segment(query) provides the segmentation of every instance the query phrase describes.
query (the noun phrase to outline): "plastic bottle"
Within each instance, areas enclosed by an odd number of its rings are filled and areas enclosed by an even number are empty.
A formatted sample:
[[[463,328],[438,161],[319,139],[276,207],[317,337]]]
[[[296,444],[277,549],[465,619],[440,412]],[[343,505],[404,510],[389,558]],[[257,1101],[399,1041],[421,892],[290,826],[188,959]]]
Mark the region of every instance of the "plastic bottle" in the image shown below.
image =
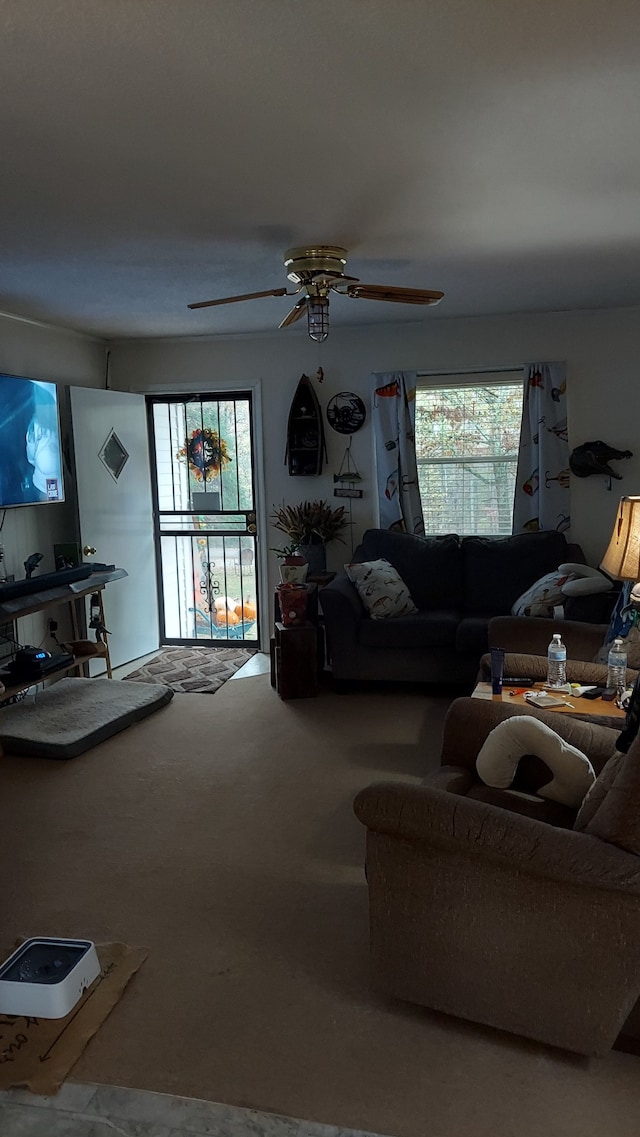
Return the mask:
[[[555,633],[548,648],[547,656],[548,660],[547,673],[547,686],[556,689],[564,687],[566,683],[566,648],[562,641],[560,633]]]
[[[618,637],[612,643],[608,656],[608,664],[607,687],[620,691],[625,689],[626,683],[627,654],[623,640]]]

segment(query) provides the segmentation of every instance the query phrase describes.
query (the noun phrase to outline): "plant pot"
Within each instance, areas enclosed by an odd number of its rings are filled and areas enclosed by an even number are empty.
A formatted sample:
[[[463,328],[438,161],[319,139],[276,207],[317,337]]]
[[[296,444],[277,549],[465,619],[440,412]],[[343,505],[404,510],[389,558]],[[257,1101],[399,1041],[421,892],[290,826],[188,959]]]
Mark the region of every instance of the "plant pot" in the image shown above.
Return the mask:
[[[297,558],[302,562],[299,564],[289,564],[287,559],[282,563],[279,568],[281,582],[285,583],[304,584],[306,580],[309,566],[303,558]]]
[[[300,551],[305,558],[309,566],[308,570],[309,574],[322,573],[326,571],[326,545],[321,542],[317,543],[300,546]]]
[[[285,583],[304,584],[306,580],[308,571],[308,564],[304,557],[300,554],[288,554],[282,558],[282,562],[279,568],[281,582]]]

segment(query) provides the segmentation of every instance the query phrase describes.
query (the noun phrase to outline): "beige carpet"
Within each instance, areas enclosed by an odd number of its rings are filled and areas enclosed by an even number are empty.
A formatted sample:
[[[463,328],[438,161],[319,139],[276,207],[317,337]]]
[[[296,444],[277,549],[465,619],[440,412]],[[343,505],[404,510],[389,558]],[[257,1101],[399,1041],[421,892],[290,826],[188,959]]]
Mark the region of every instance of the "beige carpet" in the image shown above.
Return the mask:
[[[366,890],[362,872],[363,832],[351,812],[352,797],[363,784],[389,775],[415,779],[436,760],[442,715],[448,701],[415,694],[334,694],[283,703],[262,676],[225,684],[215,697],[177,694],[169,706],[77,759],[65,763],[9,757],[0,761],[0,894],[3,938],[8,947],[18,935],[48,934],[123,941],[150,949],[147,961],[72,1072],[72,1080],[115,1084],[197,1097],[334,1124],[409,1137],[637,1137],[640,1114],[640,1059],[618,1052],[591,1062],[440,1015],[382,999],[368,990]]]

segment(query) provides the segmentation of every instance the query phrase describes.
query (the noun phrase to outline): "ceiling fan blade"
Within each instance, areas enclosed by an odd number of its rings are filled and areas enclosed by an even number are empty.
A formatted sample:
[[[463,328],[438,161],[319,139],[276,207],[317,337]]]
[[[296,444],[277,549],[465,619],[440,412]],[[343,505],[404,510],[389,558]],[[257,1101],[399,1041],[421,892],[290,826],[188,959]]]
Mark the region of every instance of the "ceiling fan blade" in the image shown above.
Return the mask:
[[[304,315],[308,300],[308,296],[304,296],[298,301],[285,317],[279,325],[279,329],[289,326],[298,320]]]
[[[284,287],[277,289],[269,290],[234,296],[203,302],[193,303],[186,306],[190,309],[196,309],[259,298],[274,296],[283,296],[288,294],[287,289]]]
[[[348,287],[345,294],[351,297],[411,304],[430,305],[436,305],[443,297],[444,293],[440,291],[377,285],[355,284]]]

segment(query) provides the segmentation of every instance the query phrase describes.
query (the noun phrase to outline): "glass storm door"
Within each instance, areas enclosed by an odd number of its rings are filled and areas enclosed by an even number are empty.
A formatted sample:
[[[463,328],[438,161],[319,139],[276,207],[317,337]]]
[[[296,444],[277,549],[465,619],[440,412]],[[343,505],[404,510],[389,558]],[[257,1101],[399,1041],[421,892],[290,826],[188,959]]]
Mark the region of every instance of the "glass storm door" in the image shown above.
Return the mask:
[[[179,398],[175,396],[148,398],[152,455],[155,463],[155,530],[157,554],[161,642],[166,644],[239,645],[259,647],[258,590],[256,555],[256,517],[254,492],[251,395],[227,394]]]

